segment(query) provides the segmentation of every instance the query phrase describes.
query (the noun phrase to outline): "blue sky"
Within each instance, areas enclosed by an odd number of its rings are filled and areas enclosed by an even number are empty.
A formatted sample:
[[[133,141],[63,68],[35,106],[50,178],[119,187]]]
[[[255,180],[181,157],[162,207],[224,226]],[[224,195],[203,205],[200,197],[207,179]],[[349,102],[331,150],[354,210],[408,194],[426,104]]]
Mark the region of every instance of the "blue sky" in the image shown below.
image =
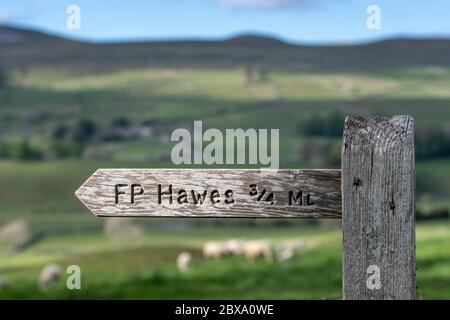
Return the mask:
[[[395,0],[208,0],[94,0],[0,0],[0,22],[35,28],[70,37],[99,41],[148,39],[211,38],[222,38],[237,34],[248,33],[258,33],[274,35],[292,42],[315,43],[349,43],[396,36],[408,36],[429,37],[450,36],[450,0],[419,1]],[[67,16],[66,7],[72,4],[78,5],[81,10],[81,30],[67,30],[66,25]],[[381,8],[381,30],[368,30],[366,26],[367,15],[366,8],[373,3]]]

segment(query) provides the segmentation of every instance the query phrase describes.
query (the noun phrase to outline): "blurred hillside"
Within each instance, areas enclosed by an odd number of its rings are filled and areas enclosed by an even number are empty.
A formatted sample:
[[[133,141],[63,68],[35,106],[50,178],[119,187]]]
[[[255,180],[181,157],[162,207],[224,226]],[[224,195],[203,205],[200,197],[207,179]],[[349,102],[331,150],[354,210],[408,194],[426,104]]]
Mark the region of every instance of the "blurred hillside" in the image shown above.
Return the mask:
[[[351,72],[384,71],[393,68],[420,67],[429,66],[445,67],[450,65],[450,39],[421,40],[409,39],[394,39],[359,45],[306,46],[289,44],[276,39],[259,36],[245,35],[221,41],[159,41],[98,44],[67,40],[35,31],[4,26],[0,26],[0,64],[9,68],[22,68],[34,66],[60,66],[76,68],[95,68],[90,70],[109,70],[124,67],[163,67],[206,68],[237,67],[247,63],[255,63],[269,65],[272,69],[292,71],[327,72]]]

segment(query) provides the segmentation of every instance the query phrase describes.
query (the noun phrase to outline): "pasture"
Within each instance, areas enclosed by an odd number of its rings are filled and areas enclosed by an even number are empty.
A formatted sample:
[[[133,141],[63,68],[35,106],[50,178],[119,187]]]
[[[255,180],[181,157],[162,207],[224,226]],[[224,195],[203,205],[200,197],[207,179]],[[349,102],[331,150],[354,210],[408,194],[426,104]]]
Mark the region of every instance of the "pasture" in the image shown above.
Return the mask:
[[[314,226],[298,223],[293,226],[280,227],[258,224],[251,227],[208,226],[180,230],[153,228],[147,229],[145,238],[136,243],[124,245],[110,240],[99,234],[53,235],[49,236],[17,255],[10,255],[0,261],[1,274],[12,282],[11,287],[0,292],[0,298],[56,298],[71,299],[84,298],[173,299],[206,298],[229,299],[339,299],[341,295],[341,268],[342,238],[339,224],[329,223]],[[450,295],[450,256],[447,249],[450,245],[450,223],[419,223],[417,230],[417,279],[419,299],[442,299]],[[217,260],[205,260],[201,255],[201,247],[208,239],[224,240],[233,237],[245,237],[249,239],[265,238],[277,243],[286,239],[300,238],[306,241],[310,247],[307,251],[297,254],[293,260],[287,263],[275,262],[270,263],[263,260],[247,261],[242,257],[227,257]],[[82,290],[66,290],[64,280],[53,288],[42,290],[37,288],[36,281],[42,266],[49,262],[57,262],[64,267],[73,264],[80,265],[82,272]],[[190,251],[194,257],[193,267],[185,273],[180,273],[175,266],[176,256],[182,251]]]

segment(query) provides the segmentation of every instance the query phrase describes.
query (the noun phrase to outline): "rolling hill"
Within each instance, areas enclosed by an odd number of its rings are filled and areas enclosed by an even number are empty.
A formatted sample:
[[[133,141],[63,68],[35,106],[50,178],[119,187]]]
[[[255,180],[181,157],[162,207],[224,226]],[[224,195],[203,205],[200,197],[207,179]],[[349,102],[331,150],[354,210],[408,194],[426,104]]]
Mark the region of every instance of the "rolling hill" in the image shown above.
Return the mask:
[[[6,68],[37,66],[64,66],[74,68],[91,68],[108,70],[124,67],[194,67],[198,68],[221,67],[233,67],[251,63],[267,66],[273,69],[286,70],[319,72],[350,71],[354,72],[375,71],[405,67],[450,66],[450,39],[393,39],[358,45],[324,45],[318,46],[290,44],[274,38],[252,35],[243,35],[225,40],[211,41],[201,40],[129,42],[115,43],[97,43],[74,41],[36,31],[5,26],[0,26],[0,65]]]

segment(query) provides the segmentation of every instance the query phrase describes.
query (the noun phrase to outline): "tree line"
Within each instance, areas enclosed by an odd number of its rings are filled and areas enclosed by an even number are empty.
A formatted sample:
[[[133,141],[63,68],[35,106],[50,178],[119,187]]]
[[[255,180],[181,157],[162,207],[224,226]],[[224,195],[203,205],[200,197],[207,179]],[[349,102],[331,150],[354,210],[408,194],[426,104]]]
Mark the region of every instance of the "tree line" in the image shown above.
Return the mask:
[[[109,124],[104,125],[92,119],[87,118],[83,118],[71,123],[60,123],[55,125],[46,136],[43,143],[33,142],[30,138],[25,138],[6,141],[0,141],[0,159],[33,160],[76,158],[82,157],[87,146],[91,144],[129,139],[138,137],[140,128],[149,128],[151,121],[145,120],[142,125],[138,126],[132,125],[130,120],[125,117],[118,117],[113,119]]]
[[[415,150],[417,159],[433,159],[450,157],[450,127],[428,126],[430,127],[421,127],[415,129]],[[337,111],[333,111],[326,114],[320,114],[312,116],[301,121],[298,126],[298,133],[303,136],[310,137],[333,137],[331,138],[342,137],[345,115]],[[329,146],[335,148],[332,144]]]

